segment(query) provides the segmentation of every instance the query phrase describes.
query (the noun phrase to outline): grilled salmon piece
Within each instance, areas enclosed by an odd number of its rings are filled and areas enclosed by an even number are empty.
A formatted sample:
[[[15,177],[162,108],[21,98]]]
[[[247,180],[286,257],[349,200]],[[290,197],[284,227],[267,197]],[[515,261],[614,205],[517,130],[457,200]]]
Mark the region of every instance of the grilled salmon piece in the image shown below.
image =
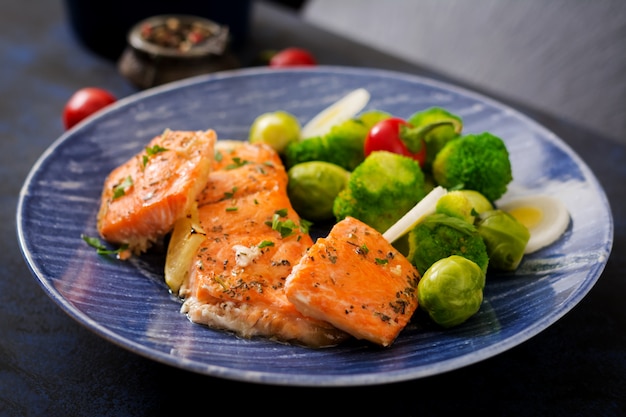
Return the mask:
[[[187,314],[191,321],[214,328],[226,329],[246,338],[257,336],[313,347],[334,346],[350,337],[325,321],[303,316],[287,298],[284,291],[285,280],[313,242],[306,228],[302,228],[301,220],[291,205],[286,192],[287,175],[278,155],[268,145],[217,141],[216,158],[207,184],[199,199],[198,217],[206,238],[198,249],[188,279],[181,286],[179,294],[184,300],[181,311]]]
[[[284,166],[278,154],[270,146],[264,145],[251,146],[240,141],[228,140],[218,140],[215,149],[215,156],[212,164],[211,179],[199,195],[198,200],[199,205],[217,202],[226,198],[235,192],[239,195],[252,194],[261,190],[281,190],[287,187],[288,177]]]
[[[284,284],[287,297],[304,315],[328,322],[357,338],[367,340],[382,346],[389,346],[410,320],[418,305],[417,288],[420,276],[416,268],[377,231],[364,223],[352,217],[347,217],[335,225],[326,238],[319,238],[302,259],[294,268]]]
[[[128,244],[130,252],[137,254],[146,251],[150,246],[171,231],[175,222],[184,216],[206,185],[214,154],[214,149],[217,138],[214,130],[200,131],[177,131],[167,130],[162,134],[153,138],[146,148],[112,171],[106,179],[101,197],[101,204],[97,217],[97,228],[102,238],[109,242],[117,244]]]

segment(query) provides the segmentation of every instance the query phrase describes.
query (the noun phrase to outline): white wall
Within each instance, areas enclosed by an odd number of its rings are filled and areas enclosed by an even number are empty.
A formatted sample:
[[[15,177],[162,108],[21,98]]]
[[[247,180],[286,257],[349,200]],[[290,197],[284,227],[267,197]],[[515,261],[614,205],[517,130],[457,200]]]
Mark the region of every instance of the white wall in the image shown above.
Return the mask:
[[[626,143],[626,0],[308,0],[301,12],[306,21],[328,30],[388,52],[393,55],[438,71],[453,78],[566,118]]]

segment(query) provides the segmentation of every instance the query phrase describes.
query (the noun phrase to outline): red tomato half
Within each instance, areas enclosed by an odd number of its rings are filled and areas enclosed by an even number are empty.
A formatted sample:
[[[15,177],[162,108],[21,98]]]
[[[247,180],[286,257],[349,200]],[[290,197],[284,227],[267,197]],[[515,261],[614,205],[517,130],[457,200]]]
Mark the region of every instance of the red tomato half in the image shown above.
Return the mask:
[[[374,151],[383,150],[411,157],[419,162],[422,167],[426,159],[426,146],[423,138],[421,141],[421,149],[413,154],[407,147],[401,136],[401,126],[413,127],[407,122],[400,118],[390,118],[381,121],[374,125],[369,131],[364,144],[364,151],[365,157]]]
[[[69,129],[82,120],[93,113],[116,101],[116,99],[112,94],[105,90],[93,87],[86,87],[75,92],[69,99],[64,108],[62,117],[65,128]]]
[[[270,67],[280,67],[303,66],[313,66],[317,64],[315,57],[308,51],[300,48],[291,47],[282,50],[277,53],[270,59],[269,64]]]

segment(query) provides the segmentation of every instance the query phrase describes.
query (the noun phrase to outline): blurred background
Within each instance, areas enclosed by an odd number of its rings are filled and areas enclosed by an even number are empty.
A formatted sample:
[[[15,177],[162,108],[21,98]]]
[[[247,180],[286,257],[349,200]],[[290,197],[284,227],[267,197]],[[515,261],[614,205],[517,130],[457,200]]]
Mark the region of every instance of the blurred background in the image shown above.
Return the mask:
[[[481,0],[477,1],[455,0],[308,0],[299,2],[285,2],[297,6],[304,20],[325,29],[366,44],[486,91],[573,121],[626,144],[626,0]]]
[[[153,0],[149,3],[124,0],[64,0],[67,13],[76,31],[89,46],[111,57],[118,56],[125,43],[125,35],[131,25],[143,17],[173,11],[201,15],[230,26],[235,48],[246,41],[252,3],[263,1],[290,10],[308,23],[363,44],[504,99],[522,104],[574,122],[622,143],[626,143],[626,0],[477,0],[232,0],[228,2],[189,0]],[[330,65],[335,62],[319,62]]]

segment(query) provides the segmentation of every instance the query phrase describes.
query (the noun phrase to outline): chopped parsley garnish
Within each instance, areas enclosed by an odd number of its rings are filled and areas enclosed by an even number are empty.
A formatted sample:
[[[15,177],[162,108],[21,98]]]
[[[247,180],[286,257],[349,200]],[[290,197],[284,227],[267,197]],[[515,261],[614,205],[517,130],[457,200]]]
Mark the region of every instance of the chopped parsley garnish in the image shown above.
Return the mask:
[[[267,247],[271,247],[275,245],[274,242],[266,240],[263,240],[260,244],[259,242],[258,248],[261,249]]]
[[[133,180],[131,176],[129,174],[121,183],[114,187],[113,191],[113,195],[112,199],[114,200],[121,197],[125,195],[126,191],[133,185]]]
[[[233,207],[228,207],[225,209],[227,212],[231,212],[239,210],[237,206],[231,206]]]
[[[266,222],[267,225],[271,226],[272,230],[278,231],[281,235],[282,239],[294,233],[294,229],[298,226],[291,219],[283,220],[280,219],[287,216],[287,209],[281,209],[275,211],[271,221]]]
[[[376,264],[380,265],[384,265],[388,264],[389,261],[386,259],[379,258],[375,258],[375,260]]]
[[[296,224],[293,220],[289,219],[283,220],[282,219],[287,217],[288,212],[286,208],[275,211],[271,221],[264,222],[274,230],[280,233],[282,238],[295,234],[298,229],[303,233],[308,233],[309,228],[312,223],[302,219],[300,225]]]
[[[96,249],[98,255],[111,255],[120,253],[128,249],[128,244],[121,245],[118,249],[110,249],[105,246],[98,238],[92,237],[87,236],[81,233],[81,238],[90,246]]]
[[[284,220],[280,220],[280,217],[275,213],[271,222],[265,222],[272,227],[272,229],[279,232],[282,238],[288,237],[296,232],[294,230],[298,228],[298,227],[294,221],[290,219]]]
[[[230,199],[233,198],[235,193],[236,193],[237,189],[237,187],[233,187],[232,190],[232,191],[223,193],[225,194],[222,200]]]
[[[142,159],[142,163],[144,167],[147,163],[150,157],[151,157],[157,154],[169,150],[157,144],[153,146],[145,148],[146,152],[146,155],[143,155]]]
[[[235,169],[243,166],[249,163],[250,162],[246,160],[242,160],[242,159],[238,157],[234,157],[233,159],[233,163],[226,166],[225,169],[228,170]]]
[[[313,222],[303,219],[301,219],[300,222],[300,229],[302,233],[309,233],[310,227],[313,223]]]

